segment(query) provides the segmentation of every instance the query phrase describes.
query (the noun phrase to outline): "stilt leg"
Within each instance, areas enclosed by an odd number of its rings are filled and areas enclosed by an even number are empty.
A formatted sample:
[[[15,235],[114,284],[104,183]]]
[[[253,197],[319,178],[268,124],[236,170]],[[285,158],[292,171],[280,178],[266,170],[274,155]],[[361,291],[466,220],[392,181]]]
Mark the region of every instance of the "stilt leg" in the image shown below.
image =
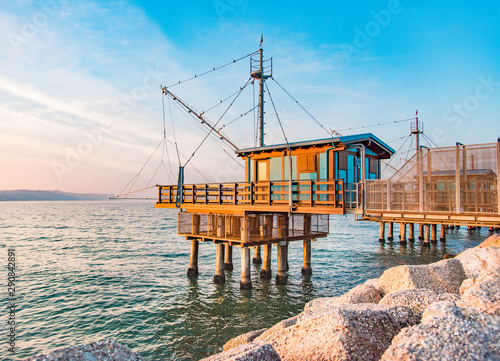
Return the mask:
[[[242,247],[241,250],[241,274],[240,289],[250,289],[252,288],[252,284],[250,276],[250,249],[247,247]]]
[[[272,245],[272,244],[267,244],[263,246],[263,264],[260,276],[263,279],[271,279],[272,275],[271,268]]]
[[[234,267],[233,264],[232,260],[233,246],[227,245],[225,247],[225,254],[224,269],[230,271],[232,271]]]
[[[302,274],[307,275],[311,275],[312,273],[311,260],[311,241],[310,239],[308,240],[304,240],[303,243],[303,261]]]
[[[187,274],[191,277],[195,277],[199,275],[198,268],[198,253],[199,241],[195,240],[191,240],[190,264]]]
[[[224,264],[224,244],[220,243],[218,245],[217,243],[216,256],[216,272],[214,278],[214,282],[220,284],[221,284],[225,283]]]
[[[385,241],[385,224],[384,222],[380,222],[380,229],[379,242],[384,243]]]

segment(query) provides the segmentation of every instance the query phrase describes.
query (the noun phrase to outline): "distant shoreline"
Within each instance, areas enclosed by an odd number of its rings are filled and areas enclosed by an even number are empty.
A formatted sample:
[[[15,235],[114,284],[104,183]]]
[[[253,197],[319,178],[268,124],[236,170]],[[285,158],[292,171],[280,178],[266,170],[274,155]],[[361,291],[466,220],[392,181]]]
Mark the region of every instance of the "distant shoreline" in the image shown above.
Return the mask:
[[[0,191],[0,201],[94,201],[109,200],[109,198],[114,196],[111,194],[76,193],[64,192],[55,190],[51,191],[33,190],[8,190],[6,191]]]

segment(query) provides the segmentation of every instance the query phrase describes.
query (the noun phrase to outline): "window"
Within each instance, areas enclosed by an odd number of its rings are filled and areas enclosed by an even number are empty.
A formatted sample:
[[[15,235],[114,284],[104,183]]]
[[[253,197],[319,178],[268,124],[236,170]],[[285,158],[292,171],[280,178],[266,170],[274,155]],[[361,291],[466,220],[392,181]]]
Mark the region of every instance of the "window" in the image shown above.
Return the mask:
[[[297,164],[298,172],[301,173],[313,173],[317,172],[317,157],[314,153],[314,155],[301,155],[297,157]]]
[[[268,173],[268,161],[266,160],[262,161],[258,161],[257,164],[257,181],[267,181],[269,180]]]
[[[341,170],[347,170],[348,167],[347,166],[348,160],[347,162],[348,157],[347,156],[347,152],[343,151],[342,151],[338,153],[338,169]]]

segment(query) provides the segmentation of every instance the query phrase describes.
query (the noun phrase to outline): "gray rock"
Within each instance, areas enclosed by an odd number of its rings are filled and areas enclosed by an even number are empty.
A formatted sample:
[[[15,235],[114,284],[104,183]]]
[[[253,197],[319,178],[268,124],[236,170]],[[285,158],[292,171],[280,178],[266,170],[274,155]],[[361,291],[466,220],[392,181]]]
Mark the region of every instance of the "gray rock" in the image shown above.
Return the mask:
[[[278,354],[270,344],[262,343],[259,344],[255,343],[241,345],[226,351],[207,358],[202,359],[201,361],[277,361],[282,360]]]
[[[298,315],[282,321],[281,321],[261,334],[259,337],[263,338],[263,339],[274,333],[279,332],[289,327],[293,326],[297,323],[298,317],[300,315]]]
[[[404,265],[391,268],[385,271],[380,278],[380,284],[385,294],[409,289],[427,289],[443,293],[447,292],[452,293],[459,293],[460,286],[462,282],[466,277],[461,263],[458,259],[453,258],[426,265]]]
[[[409,290],[397,291],[384,296],[380,302],[380,304],[399,306],[406,306],[413,310],[414,313],[420,317],[428,306],[433,303],[441,301],[448,301],[455,302],[460,300],[460,296],[458,294],[450,293],[440,293],[435,291],[424,289],[411,289]]]
[[[335,306],[343,304],[373,303],[377,303],[381,300],[381,296],[379,292],[376,288],[371,285],[361,284],[352,289],[345,294],[339,297],[333,297],[321,298],[313,300],[306,304],[304,310],[307,311],[312,311],[318,309]]]
[[[304,312],[298,316],[295,325],[285,328],[278,332],[263,334],[255,339],[255,343],[266,342],[271,344],[283,360],[378,360],[384,351],[390,344],[393,337],[404,327],[415,324],[417,319],[409,308],[374,304],[369,304],[346,304]]]
[[[253,331],[243,334],[232,339],[225,343],[223,347],[223,351],[226,351],[238,346],[250,343],[257,337],[267,330],[268,329],[260,329],[262,330]]]
[[[138,354],[129,349],[129,348],[111,340],[101,340],[103,341],[93,342],[89,344],[77,346],[69,346],[69,347],[57,350],[47,355],[40,355],[26,359],[26,361],[107,361],[141,361],[142,359]]]
[[[391,345],[382,356],[381,361],[403,360],[422,361],[439,359],[443,361],[468,360],[500,360],[500,317],[486,315],[471,309],[457,307],[453,302],[437,302],[428,307],[424,313],[421,324],[403,329],[393,340]]]
[[[497,273],[482,272],[477,279],[468,279],[464,281],[460,289],[462,296],[459,305],[463,307],[469,307],[486,314],[500,316],[500,277]]]
[[[463,266],[467,278],[475,278],[479,277],[480,273],[484,271],[500,274],[500,248],[496,247],[478,248],[477,247],[464,251],[455,258],[460,260]]]

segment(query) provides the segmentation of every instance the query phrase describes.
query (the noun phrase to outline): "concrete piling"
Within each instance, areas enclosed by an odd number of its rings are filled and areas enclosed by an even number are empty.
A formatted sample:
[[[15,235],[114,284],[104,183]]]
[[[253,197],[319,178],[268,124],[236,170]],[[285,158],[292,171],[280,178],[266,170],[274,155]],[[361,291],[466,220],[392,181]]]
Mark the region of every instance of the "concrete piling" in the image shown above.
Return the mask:
[[[271,268],[272,246],[272,244],[267,244],[263,246],[263,265],[260,273],[260,277],[263,279],[271,279],[272,275]]]
[[[287,254],[286,249],[286,241],[282,241],[278,243],[277,252],[277,267],[276,284],[279,285],[286,285],[287,283],[287,279],[288,277],[286,268],[287,264],[287,260],[286,258]]]
[[[261,250],[261,246],[255,246],[254,249],[254,254],[253,261],[252,259],[253,264],[262,264]]]
[[[233,246],[226,244],[225,249],[225,254],[224,269],[228,271],[232,271],[234,268],[232,260]]]
[[[199,273],[198,268],[198,253],[199,241],[197,240],[191,240],[190,262],[190,265],[187,273],[189,277],[194,277],[198,276]]]
[[[252,288],[252,284],[250,274],[250,251],[249,247],[242,247],[241,250],[241,272],[240,289],[250,289]]]
[[[385,241],[385,224],[384,222],[380,222],[380,229],[379,242],[384,243]]]
[[[429,238],[430,234],[430,226],[429,224],[425,224],[423,228],[424,228],[424,239],[423,246],[430,246],[430,242]]]
[[[437,224],[432,224],[431,227],[431,243],[437,243]]]
[[[409,225],[409,236],[408,240],[409,242],[413,242],[415,241],[414,230],[414,225],[415,224],[411,223]]]
[[[425,229],[424,224],[419,224],[419,240],[422,241],[424,240],[424,231]]]
[[[446,227],[443,223],[440,228],[440,241],[444,243],[445,241],[446,243]]]
[[[303,266],[301,271],[303,275],[311,275],[312,273],[311,258],[311,240],[309,239],[307,240],[303,240]]]
[[[401,223],[400,226],[400,244],[406,244],[407,240],[406,239],[406,225],[405,223]]]
[[[224,245],[223,243],[219,243],[216,247],[216,270],[214,278],[214,282],[218,284],[222,284],[225,283],[224,262]]]
[[[393,241],[393,222],[388,222],[388,241]]]

